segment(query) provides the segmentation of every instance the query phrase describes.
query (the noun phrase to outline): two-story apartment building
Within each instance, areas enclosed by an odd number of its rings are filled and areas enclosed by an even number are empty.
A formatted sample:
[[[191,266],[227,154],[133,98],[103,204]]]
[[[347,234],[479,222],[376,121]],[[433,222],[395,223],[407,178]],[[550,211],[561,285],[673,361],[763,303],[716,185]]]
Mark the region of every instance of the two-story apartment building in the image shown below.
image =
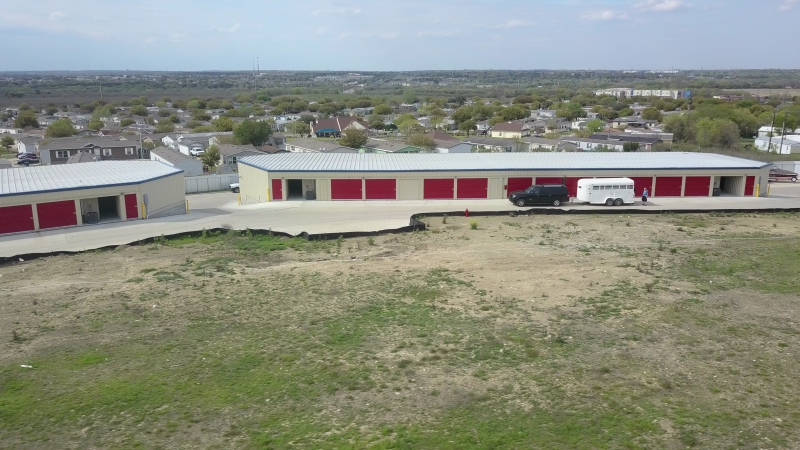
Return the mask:
[[[149,151],[140,147],[138,140],[127,140],[117,137],[88,137],[86,138],[58,138],[44,141],[39,146],[38,150],[42,164],[49,164],[53,165],[66,164],[69,157],[79,152],[88,153],[96,157],[100,161],[109,160],[113,161],[126,160],[149,159]]]

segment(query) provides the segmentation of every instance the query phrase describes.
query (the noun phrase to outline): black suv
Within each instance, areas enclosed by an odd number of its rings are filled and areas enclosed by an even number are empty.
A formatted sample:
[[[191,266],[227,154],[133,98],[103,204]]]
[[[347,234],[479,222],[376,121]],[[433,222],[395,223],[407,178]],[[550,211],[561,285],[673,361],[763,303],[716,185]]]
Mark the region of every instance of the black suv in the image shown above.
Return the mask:
[[[515,191],[511,193],[509,200],[516,205],[521,207],[532,204],[550,204],[554,206],[559,206],[570,199],[567,187],[564,185],[534,185],[523,191]]]

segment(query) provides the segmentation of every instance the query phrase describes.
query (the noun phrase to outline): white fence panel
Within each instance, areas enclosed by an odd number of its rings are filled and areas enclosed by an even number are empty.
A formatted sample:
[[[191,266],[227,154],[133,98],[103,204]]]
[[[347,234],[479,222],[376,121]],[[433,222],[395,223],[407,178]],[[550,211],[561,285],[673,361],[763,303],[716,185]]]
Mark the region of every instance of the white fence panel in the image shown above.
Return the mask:
[[[226,174],[222,175],[212,175],[192,177],[184,177],[186,194],[227,190],[230,184],[239,182],[239,178],[238,174]]]

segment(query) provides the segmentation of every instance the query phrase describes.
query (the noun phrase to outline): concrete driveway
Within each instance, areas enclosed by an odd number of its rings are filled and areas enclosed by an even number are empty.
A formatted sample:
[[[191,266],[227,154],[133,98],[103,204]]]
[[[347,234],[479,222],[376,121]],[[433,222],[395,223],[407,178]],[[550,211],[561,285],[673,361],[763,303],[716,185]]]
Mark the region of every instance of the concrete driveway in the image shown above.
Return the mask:
[[[101,224],[20,234],[0,237],[0,257],[9,257],[22,254],[61,251],[80,251],[125,244],[162,235],[228,226],[237,229],[270,229],[295,235],[305,232],[310,234],[358,231],[376,231],[407,226],[411,215],[438,212],[462,212],[468,208],[471,212],[492,211],[521,211],[507,200],[376,201],[351,201],[321,202],[309,201],[277,202],[238,206],[236,194],[228,192],[188,195],[190,214],[145,220]],[[694,209],[698,210],[800,208],[800,184],[778,183],[772,185],[770,198],[714,197],[688,198],[652,198],[647,208],[639,204],[614,208],[620,210],[634,210],[646,208],[652,210]],[[572,203],[564,205],[563,209],[608,210],[606,206],[592,206]]]

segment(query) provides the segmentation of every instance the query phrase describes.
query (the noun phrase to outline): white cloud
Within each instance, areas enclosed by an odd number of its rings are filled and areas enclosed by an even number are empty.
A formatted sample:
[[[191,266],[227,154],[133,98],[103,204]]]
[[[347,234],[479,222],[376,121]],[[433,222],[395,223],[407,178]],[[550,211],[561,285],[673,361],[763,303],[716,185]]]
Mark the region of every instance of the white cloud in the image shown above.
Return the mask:
[[[781,11],[787,11],[791,10],[800,3],[800,0],[784,0],[784,2],[779,6],[778,10]]]
[[[451,37],[456,35],[460,32],[457,30],[453,31],[422,31],[418,33],[418,37],[422,38],[423,37]]]
[[[646,0],[634,5],[635,8],[645,11],[666,12],[677,10],[683,8],[688,8],[692,5],[682,0]]]
[[[63,18],[67,16],[66,15],[63,11],[55,11],[49,15],[49,18],[52,20],[58,20]]]
[[[520,20],[509,20],[508,22],[504,24],[498,25],[498,28],[514,28],[527,27],[533,25],[529,22],[524,21]]]
[[[238,31],[240,27],[240,23],[237,23],[230,28],[226,29],[222,28],[220,28],[219,31],[227,33],[234,33]]]
[[[589,13],[581,17],[582,20],[595,21],[623,20],[627,19],[627,14],[609,10],[604,11],[600,11]]]

